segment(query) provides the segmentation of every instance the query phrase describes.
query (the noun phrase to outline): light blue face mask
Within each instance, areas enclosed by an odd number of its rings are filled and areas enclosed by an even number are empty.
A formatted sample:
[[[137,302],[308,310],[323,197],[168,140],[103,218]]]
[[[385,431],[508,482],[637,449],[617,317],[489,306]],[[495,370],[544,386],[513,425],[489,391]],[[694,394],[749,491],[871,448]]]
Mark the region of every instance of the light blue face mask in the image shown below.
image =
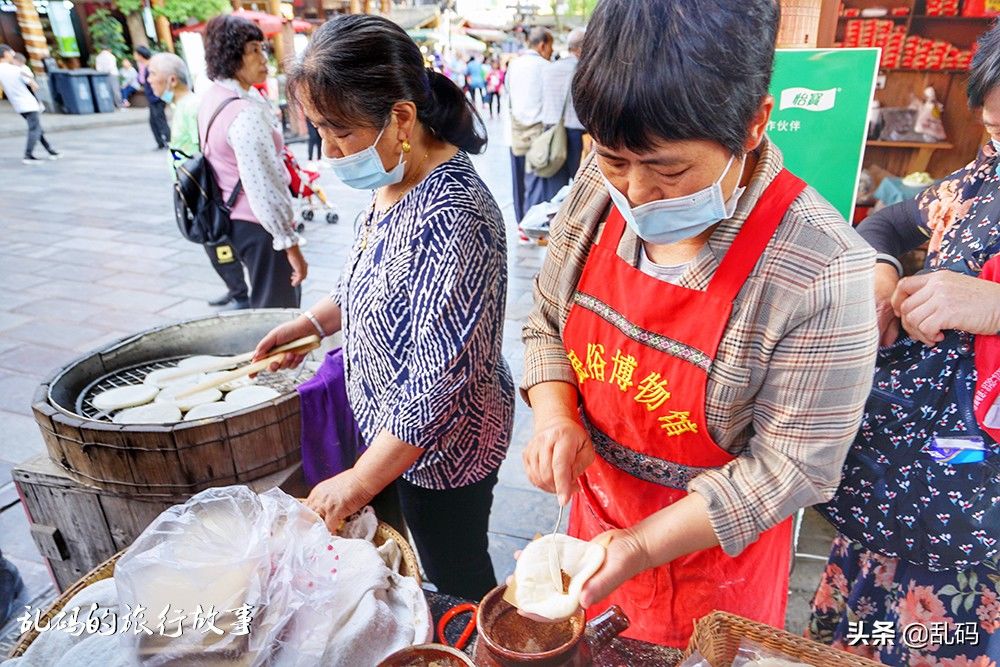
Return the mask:
[[[174,99],[174,90],[169,86],[160,97],[163,102],[167,104],[171,104]]]
[[[403,153],[401,151],[399,162],[392,170],[387,172],[375,147],[386,129],[388,124],[378,135],[372,145],[356,153],[340,158],[326,158],[336,176],[348,186],[358,189],[373,189],[398,183],[403,179],[404,173]]]
[[[721,183],[735,160],[733,155],[720,176],[713,184],[692,194],[674,198],[657,200],[632,208],[626,196],[618,190],[605,178],[606,186],[614,203],[631,229],[644,241],[655,244],[670,244],[696,236],[719,221],[731,217],[745,188],[737,187],[727,201],[724,197]],[[741,162],[741,173],[745,160],[745,155]]]

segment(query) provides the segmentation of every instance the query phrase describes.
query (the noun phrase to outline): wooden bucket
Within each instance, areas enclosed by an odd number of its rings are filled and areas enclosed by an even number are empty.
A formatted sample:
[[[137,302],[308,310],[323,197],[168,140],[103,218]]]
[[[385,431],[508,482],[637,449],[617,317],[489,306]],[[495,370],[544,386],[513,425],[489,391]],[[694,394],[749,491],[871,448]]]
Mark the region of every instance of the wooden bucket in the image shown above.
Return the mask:
[[[296,310],[246,310],[187,321],[142,332],[73,361],[40,386],[35,395],[32,410],[52,461],[78,482],[110,491],[180,503],[199,491],[216,486],[244,484],[287,468],[300,460],[300,400],[292,385],[281,397],[235,412],[197,421],[158,425],[118,425],[87,412],[84,397],[102,383],[138,384],[145,370],[165,360],[196,354],[234,355],[252,348],[271,328],[298,315]]]

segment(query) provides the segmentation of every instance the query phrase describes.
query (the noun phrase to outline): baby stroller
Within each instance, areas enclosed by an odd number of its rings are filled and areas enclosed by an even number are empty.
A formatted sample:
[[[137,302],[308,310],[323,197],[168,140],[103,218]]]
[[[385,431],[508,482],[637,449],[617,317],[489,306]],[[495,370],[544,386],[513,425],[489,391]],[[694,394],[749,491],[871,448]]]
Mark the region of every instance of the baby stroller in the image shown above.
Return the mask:
[[[299,214],[303,221],[309,222],[313,220],[317,212],[325,212],[325,219],[328,224],[336,224],[339,220],[339,216],[333,209],[322,190],[316,183],[320,175],[317,171],[306,170],[301,167],[292,153],[286,145],[283,155],[285,164],[290,176],[289,188],[293,197],[299,200]],[[305,225],[301,222],[296,226],[299,232],[303,231]]]

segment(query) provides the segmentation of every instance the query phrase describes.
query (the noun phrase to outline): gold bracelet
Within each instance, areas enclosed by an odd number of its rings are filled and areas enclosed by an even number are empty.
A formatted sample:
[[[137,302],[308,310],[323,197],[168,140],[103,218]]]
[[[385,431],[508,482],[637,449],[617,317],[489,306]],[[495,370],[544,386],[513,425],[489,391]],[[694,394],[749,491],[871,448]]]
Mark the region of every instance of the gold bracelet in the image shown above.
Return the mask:
[[[323,329],[320,323],[314,314],[309,310],[307,310],[302,313],[311,323],[321,338],[325,338],[327,335]]]

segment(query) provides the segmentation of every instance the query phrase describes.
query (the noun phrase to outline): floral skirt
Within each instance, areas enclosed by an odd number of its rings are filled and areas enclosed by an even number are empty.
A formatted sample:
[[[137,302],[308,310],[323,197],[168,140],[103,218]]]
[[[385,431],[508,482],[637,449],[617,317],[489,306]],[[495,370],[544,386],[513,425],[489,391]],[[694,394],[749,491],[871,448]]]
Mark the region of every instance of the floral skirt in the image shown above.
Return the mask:
[[[997,667],[1000,662],[1000,570],[996,562],[958,571],[934,572],[900,559],[890,558],[868,550],[862,544],[837,534],[827,566],[812,603],[812,612],[808,634],[813,639],[886,664],[913,667]]]

